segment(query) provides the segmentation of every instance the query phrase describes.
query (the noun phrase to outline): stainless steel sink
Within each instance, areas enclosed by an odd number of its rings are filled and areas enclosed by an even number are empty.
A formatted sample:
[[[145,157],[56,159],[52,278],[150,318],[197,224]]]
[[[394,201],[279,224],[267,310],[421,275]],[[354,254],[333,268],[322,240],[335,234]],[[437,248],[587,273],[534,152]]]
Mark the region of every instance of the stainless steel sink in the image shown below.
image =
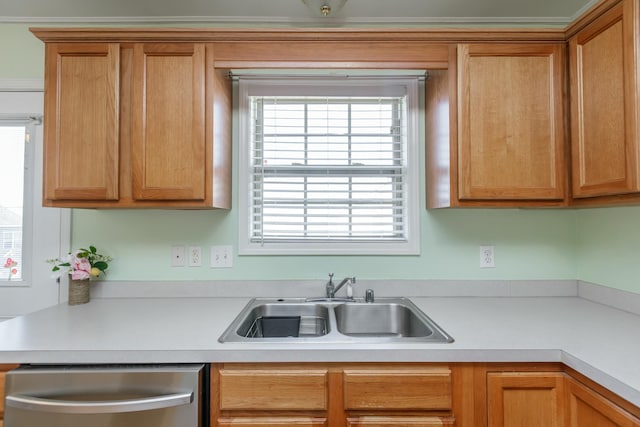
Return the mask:
[[[252,307],[244,316],[236,331],[238,336],[252,339],[259,338],[304,337],[318,337],[328,334],[329,310],[326,306],[315,304],[282,302],[263,303]]]
[[[452,338],[408,299],[404,298],[378,298],[375,303],[366,303],[360,300],[346,302],[342,300],[268,299],[252,299],[243,309],[219,339],[220,342],[348,342],[356,343],[407,342],[421,342],[444,343],[453,342]]]
[[[337,330],[344,335],[359,337],[374,337],[421,338],[446,342],[452,342],[451,338],[420,310],[407,300],[395,302],[355,303],[343,304],[335,307]]]

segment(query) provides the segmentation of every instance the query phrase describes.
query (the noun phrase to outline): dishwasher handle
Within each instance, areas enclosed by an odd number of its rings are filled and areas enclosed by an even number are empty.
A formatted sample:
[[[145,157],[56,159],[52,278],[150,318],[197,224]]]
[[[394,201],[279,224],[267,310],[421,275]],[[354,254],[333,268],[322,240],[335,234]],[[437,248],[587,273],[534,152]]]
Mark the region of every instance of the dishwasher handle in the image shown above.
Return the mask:
[[[140,398],[104,401],[80,401],[51,399],[15,394],[17,395],[7,395],[5,400],[6,406],[22,409],[52,413],[81,414],[108,414],[143,411],[150,410],[168,408],[191,404],[194,399],[194,392],[182,392],[179,393]]]

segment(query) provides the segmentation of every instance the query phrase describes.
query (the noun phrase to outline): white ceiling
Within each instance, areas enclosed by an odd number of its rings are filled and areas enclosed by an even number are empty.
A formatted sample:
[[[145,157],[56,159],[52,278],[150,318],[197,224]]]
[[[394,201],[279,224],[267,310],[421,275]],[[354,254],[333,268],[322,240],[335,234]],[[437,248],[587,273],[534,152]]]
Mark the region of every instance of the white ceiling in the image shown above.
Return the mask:
[[[598,0],[348,0],[345,6],[332,18],[315,17],[313,12],[299,0],[0,0],[0,22],[14,22],[153,23],[209,23],[235,25],[245,24],[266,26],[273,25],[310,25],[314,26],[331,25],[353,26],[362,25],[508,25],[565,26]]]

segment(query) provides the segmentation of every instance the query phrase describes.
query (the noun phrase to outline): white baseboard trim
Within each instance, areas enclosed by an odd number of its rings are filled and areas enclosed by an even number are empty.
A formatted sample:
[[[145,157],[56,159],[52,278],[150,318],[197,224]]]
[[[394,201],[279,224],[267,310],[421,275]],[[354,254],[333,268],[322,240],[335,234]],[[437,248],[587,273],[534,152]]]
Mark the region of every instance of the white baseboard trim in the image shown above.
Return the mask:
[[[583,281],[578,281],[578,296],[585,299],[625,311],[638,315],[640,315],[640,294],[600,285]]]

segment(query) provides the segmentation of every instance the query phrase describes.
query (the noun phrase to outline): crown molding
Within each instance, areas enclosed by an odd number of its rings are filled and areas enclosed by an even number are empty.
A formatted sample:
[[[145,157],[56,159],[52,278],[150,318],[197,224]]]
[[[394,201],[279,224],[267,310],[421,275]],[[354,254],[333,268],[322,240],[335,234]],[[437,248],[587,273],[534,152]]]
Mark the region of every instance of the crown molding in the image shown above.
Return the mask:
[[[0,23],[45,24],[61,25],[66,24],[78,25],[82,24],[143,25],[161,24],[166,25],[207,25],[267,27],[276,25],[290,27],[362,27],[366,26],[381,27],[408,27],[419,26],[436,27],[507,26],[540,27],[562,28],[567,26],[573,21],[574,17],[383,17],[343,18],[339,17],[317,18],[265,17],[243,16],[148,16],[126,17],[0,17]]]

